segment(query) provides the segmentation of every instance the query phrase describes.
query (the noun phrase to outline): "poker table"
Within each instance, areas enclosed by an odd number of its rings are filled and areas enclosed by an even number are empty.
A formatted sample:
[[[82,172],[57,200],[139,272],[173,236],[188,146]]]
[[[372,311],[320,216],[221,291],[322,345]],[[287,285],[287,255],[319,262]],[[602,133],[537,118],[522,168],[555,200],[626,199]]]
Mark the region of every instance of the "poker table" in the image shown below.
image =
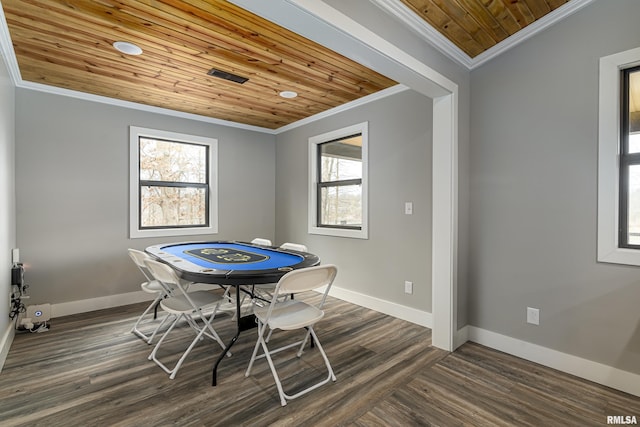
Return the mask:
[[[283,275],[292,270],[314,266],[320,263],[318,256],[309,253],[263,246],[237,241],[211,241],[209,242],[186,242],[155,245],[146,248],[147,253],[172,267],[182,279],[191,282],[213,284],[223,286],[234,286],[236,290],[236,313],[241,313],[241,292],[253,294],[252,290],[255,285],[276,283]],[[218,365],[238,338],[241,332],[256,327],[254,315],[243,316],[236,315],[237,325],[235,336],[227,345],[213,367],[213,385],[216,386]]]

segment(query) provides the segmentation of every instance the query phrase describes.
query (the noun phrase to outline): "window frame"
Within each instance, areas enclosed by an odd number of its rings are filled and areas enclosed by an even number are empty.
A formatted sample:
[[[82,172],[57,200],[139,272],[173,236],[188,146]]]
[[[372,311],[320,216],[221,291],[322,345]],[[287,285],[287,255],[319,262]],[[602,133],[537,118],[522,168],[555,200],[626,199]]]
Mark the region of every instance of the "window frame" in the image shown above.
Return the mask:
[[[311,137],[308,140],[309,168],[309,181],[308,224],[308,233],[312,234],[351,238],[368,239],[368,122],[363,122],[346,127]],[[362,178],[360,179],[362,192],[362,223],[360,227],[324,224],[320,224],[319,201],[320,189],[324,184],[319,181],[321,156],[318,154],[320,145],[360,134],[362,138]],[[355,180],[344,180],[342,185],[346,182]]]
[[[599,102],[598,167],[598,218],[597,241],[597,261],[602,262],[640,266],[640,248],[624,247],[620,245],[620,216],[621,204],[620,195],[621,163],[622,83],[622,70],[633,68],[640,65],[640,47],[600,58],[599,69]]]
[[[360,185],[362,190],[362,178],[355,178],[331,181],[322,181],[322,159],[321,146],[327,144],[341,141],[352,137],[359,136],[362,138],[361,133],[358,133],[335,139],[335,140],[323,142],[316,145],[317,170],[316,209],[317,227],[346,229],[353,230],[362,230],[362,225],[354,226],[335,224],[326,224],[320,221],[322,217],[321,213],[322,189],[327,188],[337,188],[345,186]]]
[[[130,164],[129,178],[130,184],[129,193],[130,197],[129,216],[129,238],[167,237],[212,234],[216,234],[218,230],[218,187],[217,183],[218,159],[217,139],[135,126],[130,126],[129,150]],[[140,190],[143,182],[155,183],[161,186],[184,187],[183,183],[177,183],[161,181],[140,181],[139,161],[139,141],[141,137],[172,142],[207,146],[208,155],[207,160],[207,168],[208,184],[203,185],[208,189],[205,197],[207,205],[207,225],[203,226],[175,226],[144,228],[140,226],[141,203]],[[203,187],[202,184],[189,184],[185,187]]]
[[[629,221],[628,214],[629,200],[628,183],[630,170],[631,166],[640,166],[640,152],[636,153],[629,153],[629,93],[630,89],[629,84],[629,73],[640,72],[640,66],[626,67],[620,70],[621,75],[620,108],[620,147],[619,174],[620,178],[619,185],[619,227],[618,246],[622,248],[635,249],[640,249],[640,244],[631,244],[628,240],[628,231]]]

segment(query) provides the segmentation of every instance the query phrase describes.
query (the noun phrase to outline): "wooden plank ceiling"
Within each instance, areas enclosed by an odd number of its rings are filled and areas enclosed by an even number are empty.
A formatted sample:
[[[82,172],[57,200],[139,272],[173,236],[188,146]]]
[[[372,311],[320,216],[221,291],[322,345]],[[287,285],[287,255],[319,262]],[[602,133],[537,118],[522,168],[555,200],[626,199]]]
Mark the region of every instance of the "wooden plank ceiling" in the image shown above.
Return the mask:
[[[394,81],[304,38],[225,1],[215,0],[1,0],[22,79],[57,87],[267,128],[274,129],[395,85]],[[144,50],[140,56],[123,55],[112,47],[114,41],[133,42]],[[243,85],[206,75],[211,68],[249,78]],[[281,98],[278,93],[285,90],[298,92],[299,96],[293,99]]]
[[[514,34],[570,0],[400,0],[406,5],[469,56],[473,58]]]
[[[313,42],[223,0],[1,0],[22,79],[27,81],[261,127],[275,129],[392,86],[396,82]],[[427,22],[473,58],[569,0],[397,0],[403,2]],[[144,50],[140,56],[123,55],[111,46],[116,41],[133,42]],[[249,79],[243,85],[206,75],[213,68]],[[277,95],[284,90],[297,92],[299,96],[291,100]]]

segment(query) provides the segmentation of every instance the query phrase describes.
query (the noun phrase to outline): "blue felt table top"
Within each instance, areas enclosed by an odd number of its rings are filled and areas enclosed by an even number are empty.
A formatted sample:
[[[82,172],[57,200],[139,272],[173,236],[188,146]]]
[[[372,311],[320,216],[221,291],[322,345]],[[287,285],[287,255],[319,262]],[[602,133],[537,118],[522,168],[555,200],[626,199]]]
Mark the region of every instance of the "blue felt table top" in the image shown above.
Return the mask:
[[[163,251],[205,268],[224,270],[241,270],[248,271],[252,270],[275,269],[290,266],[300,263],[304,258],[299,255],[281,252],[274,250],[236,243],[195,243],[191,244],[184,244],[170,245],[162,248]],[[238,263],[216,263],[185,252],[201,249],[208,249],[210,248],[235,250],[255,254],[267,258],[261,261],[256,262]]]

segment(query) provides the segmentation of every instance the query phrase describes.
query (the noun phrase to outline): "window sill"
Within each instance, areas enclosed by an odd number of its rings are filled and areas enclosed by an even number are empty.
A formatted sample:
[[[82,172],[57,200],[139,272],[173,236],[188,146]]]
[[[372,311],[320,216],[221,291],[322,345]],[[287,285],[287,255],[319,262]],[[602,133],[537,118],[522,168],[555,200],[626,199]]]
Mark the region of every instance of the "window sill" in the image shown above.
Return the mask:
[[[330,236],[350,238],[364,239],[368,239],[368,232],[365,226],[360,230],[344,229],[325,227],[320,227],[310,226],[308,230],[309,234],[323,235]]]
[[[200,235],[217,234],[217,228],[211,227],[198,227],[196,228],[163,229],[144,230],[134,229],[130,229],[130,238],[144,238],[167,237],[185,236]]]
[[[598,262],[619,264],[635,266],[640,266],[640,250],[633,249],[619,248],[615,248],[608,251],[604,251],[598,254]]]

